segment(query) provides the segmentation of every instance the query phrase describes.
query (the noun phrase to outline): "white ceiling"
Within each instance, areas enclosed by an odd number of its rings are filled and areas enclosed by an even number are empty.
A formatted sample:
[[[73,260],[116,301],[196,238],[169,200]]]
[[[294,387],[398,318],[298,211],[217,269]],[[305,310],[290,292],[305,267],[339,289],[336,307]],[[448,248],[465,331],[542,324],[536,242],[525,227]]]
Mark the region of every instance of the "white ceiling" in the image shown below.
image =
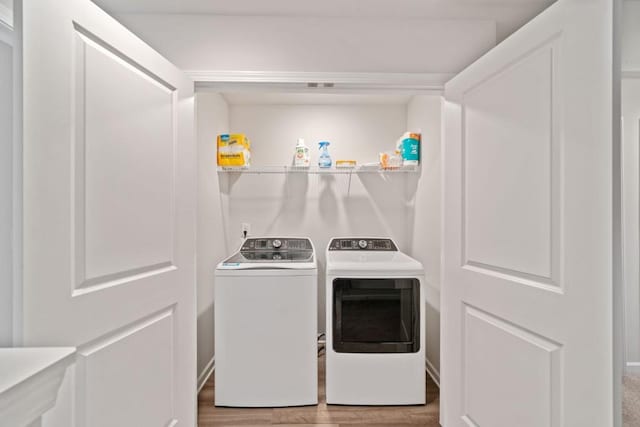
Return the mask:
[[[498,29],[498,40],[502,39],[536,15],[555,0],[232,0],[93,0],[99,5],[114,15],[125,14],[206,14],[252,16],[304,16],[327,17],[351,17],[355,18],[380,17],[418,19],[478,19],[495,21]]]

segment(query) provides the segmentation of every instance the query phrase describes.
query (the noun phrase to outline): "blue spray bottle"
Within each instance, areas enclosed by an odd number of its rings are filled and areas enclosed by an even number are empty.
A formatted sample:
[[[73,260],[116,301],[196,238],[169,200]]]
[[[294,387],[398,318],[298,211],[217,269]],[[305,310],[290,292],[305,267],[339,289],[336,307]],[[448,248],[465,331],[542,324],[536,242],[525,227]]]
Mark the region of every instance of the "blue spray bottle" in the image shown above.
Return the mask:
[[[328,146],[331,144],[327,141],[320,141],[319,144],[320,155],[319,157],[318,164],[320,168],[331,168],[332,164],[332,160],[330,156],[328,150]]]

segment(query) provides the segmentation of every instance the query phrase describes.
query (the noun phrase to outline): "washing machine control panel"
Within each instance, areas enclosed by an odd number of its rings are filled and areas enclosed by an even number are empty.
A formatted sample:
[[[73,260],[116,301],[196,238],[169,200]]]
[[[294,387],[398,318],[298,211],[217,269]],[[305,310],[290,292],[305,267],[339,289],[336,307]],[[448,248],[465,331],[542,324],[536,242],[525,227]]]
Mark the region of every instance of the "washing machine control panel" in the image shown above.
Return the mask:
[[[307,251],[313,250],[309,239],[293,238],[249,238],[244,243],[241,249],[242,252],[272,250]]]
[[[240,252],[229,259],[229,261],[246,263],[273,262],[308,262],[313,260],[313,248],[310,240],[301,238],[249,238],[244,242]]]
[[[351,250],[356,251],[366,250],[371,251],[398,251],[397,247],[391,239],[369,238],[337,238],[332,240],[329,246],[330,251],[342,250],[347,251]]]

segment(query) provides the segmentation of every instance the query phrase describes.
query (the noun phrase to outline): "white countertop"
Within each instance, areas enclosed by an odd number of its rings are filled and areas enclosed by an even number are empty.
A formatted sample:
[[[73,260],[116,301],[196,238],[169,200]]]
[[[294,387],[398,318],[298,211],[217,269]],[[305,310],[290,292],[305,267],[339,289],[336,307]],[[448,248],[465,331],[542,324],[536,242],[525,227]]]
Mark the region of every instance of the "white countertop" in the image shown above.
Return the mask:
[[[75,354],[75,348],[69,347],[17,348],[0,348],[0,394],[3,394],[12,388],[37,374],[58,363],[74,358]]]
[[[76,349],[71,347],[52,347],[26,348],[0,348],[0,419],[8,425],[27,425],[36,420],[45,412],[54,406],[57,399],[57,393],[65,374],[67,367],[75,362]]]

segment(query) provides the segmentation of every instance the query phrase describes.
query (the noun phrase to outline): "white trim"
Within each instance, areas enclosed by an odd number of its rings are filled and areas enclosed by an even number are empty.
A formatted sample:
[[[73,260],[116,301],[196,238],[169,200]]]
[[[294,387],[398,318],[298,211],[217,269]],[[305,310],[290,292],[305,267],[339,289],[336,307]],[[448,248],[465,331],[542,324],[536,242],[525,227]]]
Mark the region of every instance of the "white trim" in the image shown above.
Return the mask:
[[[196,90],[223,90],[249,88],[255,89],[302,90],[323,93],[331,93],[349,91],[367,91],[374,90],[378,92],[391,90],[396,91],[443,93],[444,85],[453,75],[448,73],[346,73],[324,72],[289,72],[267,71],[204,71],[192,70],[185,73],[196,82]],[[308,87],[308,83],[316,83],[319,87]]]
[[[15,295],[15,289],[16,265],[15,261],[18,248],[16,248],[13,239],[13,235],[15,228],[15,200],[16,196],[15,171],[17,164],[14,158],[14,153],[16,149],[15,138],[16,116],[15,102],[16,80],[14,75],[16,71],[15,63],[15,51],[16,47],[15,36],[13,29],[4,23],[4,10],[2,5],[0,5],[0,45],[8,47],[11,57],[8,64],[2,64],[2,68],[10,67],[11,77],[11,89],[9,94],[12,120],[8,144],[9,154],[11,158],[10,173],[10,190],[8,204],[10,209],[9,224],[9,228],[11,235],[9,250],[8,263],[8,270],[6,275],[7,285],[11,287],[11,304],[8,313],[4,313],[1,317],[6,320],[9,327],[8,336],[1,338],[10,346],[14,345],[15,329],[15,313],[16,309],[13,299]]]
[[[625,366],[624,372],[625,374],[627,373],[640,374],[640,362],[627,362]]]
[[[11,30],[13,29],[14,23],[14,15],[12,9],[2,4],[0,4],[0,25],[2,25],[6,27]]]
[[[213,356],[198,377],[197,382],[197,393],[201,393],[200,392],[214,371],[215,369],[215,356]]]
[[[267,71],[206,71],[190,70],[185,73],[196,82],[224,82],[247,83],[301,83],[314,82],[321,83],[325,82],[351,84],[381,84],[386,85],[391,84],[404,86],[411,85],[417,85],[434,87],[442,87],[445,82],[451,78],[454,74],[446,73],[346,73],[324,72],[289,72]]]
[[[3,349],[0,360],[8,370],[18,374],[9,376],[10,380],[0,394],[0,417],[5,425],[11,426],[40,425],[38,421],[44,413],[55,406],[59,390],[66,373],[68,367],[75,363],[76,356],[75,349],[70,347],[44,348],[13,348]]]
[[[21,346],[23,342],[23,242],[23,121],[22,113],[23,105],[23,73],[22,32],[22,1],[14,1],[13,16],[14,20],[13,35],[13,65],[14,89],[13,118],[14,122],[13,137],[13,219],[13,255],[13,346]]]
[[[425,368],[427,373],[432,379],[438,387],[439,389],[440,387],[440,375],[438,371],[433,365],[426,357],[425,360]]]
[[[622,111],[622,80],[615,77],[626,75],[622,70],[622,24],[623,4],[622,0],[612,0],[612,11],[613,27],[612,34],[612,56],[611,73],[613,77],[611,85],[612,99],[612,105],[611,118],[612,122],[611,131],[613,161],[612,162],[612,208],[613,218],[611,226],[612,234],[612,280],[611,299],[613,307],[612,314],[612,355],[613,359],[612,374],[613,426],[618,427],[623,426],[623,396],[622,377],[624,373],[625,350],[624,323],[624,254],[622,198],[623,198],[622,179]]]

